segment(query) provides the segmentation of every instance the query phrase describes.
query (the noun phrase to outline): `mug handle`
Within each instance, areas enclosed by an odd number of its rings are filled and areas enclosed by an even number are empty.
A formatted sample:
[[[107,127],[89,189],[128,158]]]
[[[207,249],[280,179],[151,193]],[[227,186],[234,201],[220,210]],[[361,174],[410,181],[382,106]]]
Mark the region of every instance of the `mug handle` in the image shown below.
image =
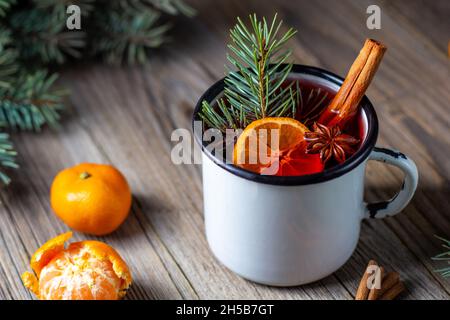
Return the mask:
[[[391,200],[371,203],[366,203],[365,206],[364,218],[383,218],[387,216],[392,216],[403,210],[410,201],[416,189],[418,182],[418,172],[415,163],[405,155],[400,152],[385,148],[375,147],[369,157],[369,160],[374,160],[393,165],[401,169],[405,176],[401,189]]]

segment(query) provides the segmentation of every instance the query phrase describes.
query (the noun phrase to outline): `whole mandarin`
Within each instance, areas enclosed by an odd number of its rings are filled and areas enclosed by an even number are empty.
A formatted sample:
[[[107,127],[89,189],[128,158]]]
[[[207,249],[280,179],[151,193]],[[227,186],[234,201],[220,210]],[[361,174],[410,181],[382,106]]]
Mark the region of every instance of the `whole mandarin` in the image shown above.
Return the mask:
[[[131,205],[132,199],[131,191],[128,183],[120,171],[110,165],[87,163],[83,163],[63,170],[55,177],[51,187],[50,196],[51,206],[57,216],[72,229],[82,232],[95,235],[104,235],[112,232],[118,228],[128,216]]]

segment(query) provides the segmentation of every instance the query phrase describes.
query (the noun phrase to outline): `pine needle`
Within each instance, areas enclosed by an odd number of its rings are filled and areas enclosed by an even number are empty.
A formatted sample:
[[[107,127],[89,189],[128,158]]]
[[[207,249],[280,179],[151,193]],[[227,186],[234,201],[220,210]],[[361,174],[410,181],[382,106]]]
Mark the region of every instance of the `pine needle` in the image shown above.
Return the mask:
[[[53,88],[58,75],[45,71],[49,64],[61,64],[71,60],[83,57],[102,56],[107,62],[118,63],[145,63],[151,53],[151,49],[158,47],[167,41],[166,34],[170,26],[165,22],[167,15],[194,15],[195,11],[182,0],[36,0],[23,1],[11,0],[0,0],[0,128],[7,130],[19,130],[40,131],[43,126],[59,127],[60,111],[64,108],[64,98],[67,92]],[[0,133],[0,181],[6,184],[11,181],[2,168],[17,168],[16,153],[7,133]],[[81,15],[81,30],[68,30],[66,26],[67,16],[66,10],[69,5],[76,5],[80,7]]]
[[[33,60],[33,66],[37,63],[44,65],[55,63],[62,64],[73,58],[99,56],[109,63],[123,63],[133,64],[146,62],[151,53],[151,49],[157,48],[168,41],[167,33],[171,25],[166,21],[168,16],[181,15],[191,17],[195,14],[195,10],[181,0],[34,0],[20,6],[15,6],[7,16],[6,12],[15,1],[9,0],[0,0],[0,16],[5,15],[4,24],[10,28],[14,37],[14,45],[23,60]],[[76,5],[80,7],[81,17],[81,30],[67,30],[66,21],[68,16],[66,10],[69,5]]]
[[[158,47],[167,41],[165,34],[170,27],[168,24],[159,25],[160,13],[151,9],[139,13],[131,14],[127,12],[122,13],[114,12],[107,14],[102,13],[96,20],[95,28],[100,31],[94,38],[92,42],[92,46],[93,54],[103,56],[107,62],[114,64],[125,62],[129,64],[142,63],[146,62],[150,49]]]
[[[7,169],[12,168],[16,169],[19,167],[16,161],[17,152],[15,151],[12,143],[9,138],[9,135],[5,133],[0,133],[0,168],[1,166],[0,173],[0,180],[4,185],[8,185],[11,181],[9,177],[6,172]]]
[[[16,80],[7,88],[0,89],[0,127],[15,129],[34,131],[40,131],[41,127],[46,124],[54,128],[58,128],[59,114],[64,107],[63,102],[64,96],[68,93],[63,90],[56,90],[52,88],[57,78],[57,74],[48,75],[46,71],[38,71],[32,74],[26,74],[18,75]]]
[[[433,257],[432,259],[438,261],[446,261],[449,266],[439,269],[435,270],[435,272],[437,272],[441,274],[444,278],[450,277],[450,241],[441,237],[435,235],[435,237],[443,241],[442,247],[448,250],[444,252]]]
[[[16,3],[16,0],[0,0],[0,17],[1,17],[5,16],[7,12],[10,8],[12,5]]]
[[[249,17],[251,28],[249,29],[239,17],[236,26],[230,30],[231,43],[228,45],[229,51],[227,58],[233,69],[227,68],[228,73],[225,80],[224,98],[220,99],[215,107],[204,101],[202,105],[200,116],[208,126],[224,131],[228,128],[235,129],[243,128],[252,121],[266,117],[294,116],[296,111],[296,104],[298,91],[293,89],[294,81],[286,85],[287,79],[292,69],[292,64],[288,62],[292,51],[283,49],[287,41],[297,32],[290,28],[285,34],[279,34],[283,22],[277,20],[276,14],[269,25],[265,18],[259,21],[254,13]]]

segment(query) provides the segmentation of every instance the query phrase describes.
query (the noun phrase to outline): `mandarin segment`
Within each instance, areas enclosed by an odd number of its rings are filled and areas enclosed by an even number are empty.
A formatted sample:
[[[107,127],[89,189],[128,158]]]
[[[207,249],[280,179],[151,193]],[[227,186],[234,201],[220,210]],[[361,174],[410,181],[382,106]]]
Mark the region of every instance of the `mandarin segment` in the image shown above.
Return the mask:
[[[71,246],[79,246],[88,248],[90,252],[100,260],[105,260],[110,262],[115,273],[121,280],[120,290],[124,291],[128,288],[132,281],[132,277],[128,267],[125,262],[117,252],[117,251],[110,246],[102,242],[90,240],[88,241],[84,241],[72,244]]]
[[[50,240],[37,250],[33,257],[38,256],[46,257],[46,263],[40,263],[39,275],[27,272],[22,275],[23,284],[40,299],[45,300],[116,300],[121,298],[126,294],[126,290],[130,285],[132,280],[130,272],[126,263],[114,249],[105,243],[97,241],[84,241],[71,243],[68,248],[64,248],[64,243],[60,243],[62,239],[67,240],[71,233],[66,233]]]
[[[87,247],[71,245],[68,249],[60,253],[48,264],[43,268],[39,280],[39,294],[41,299],[46,300],[118,300],[121,281],[115,273],[109,260],[99,259]]]

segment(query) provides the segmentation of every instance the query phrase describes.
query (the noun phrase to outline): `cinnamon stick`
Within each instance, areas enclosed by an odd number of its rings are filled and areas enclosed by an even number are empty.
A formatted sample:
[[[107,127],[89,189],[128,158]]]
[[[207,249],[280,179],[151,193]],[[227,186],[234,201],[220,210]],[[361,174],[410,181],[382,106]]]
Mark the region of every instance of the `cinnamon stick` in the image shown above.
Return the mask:
[[[385,277],[382,282],[382,286],[380,291],[379,294],[380,298],[382,296],[397,283],[401,280],[400,279],[399,273],[395,272],[389,272]]]
[[[380,273],[375,276],[379,277],[380,281],[380,287],[375,287],[369,290],[368,300],[376,300],[379,298],[383,283],[384,274],[385,272],[383,267],[380,267],[378,272]]]
[[[340,126],[342,129],[347,121],[353,117],[359,111],[359,104],[372,80],[377,70],[386,49],[384,45],[377,41],[372,39],[367,39],[357,58],[352,65],[340,89],[327,108],[321,115],[318,122],[330,127],[336,125]]]
[[[371,266],[377,266],[377,262],[373,260],[370,260],[364,272],[364,274],[361,280],[359,285],[355,296],[355,300],[367,300],[368,295],[370,290],[367,285],[367,281],[370,275],[371,275],[370,270],[369,270]]]
[[[392,300],[396,298],[400,293],[404,291],[405,288],[403,283],[401,281],[397,281],[396,284],[389,289],[382,295],[381,296],[379,300]]]

